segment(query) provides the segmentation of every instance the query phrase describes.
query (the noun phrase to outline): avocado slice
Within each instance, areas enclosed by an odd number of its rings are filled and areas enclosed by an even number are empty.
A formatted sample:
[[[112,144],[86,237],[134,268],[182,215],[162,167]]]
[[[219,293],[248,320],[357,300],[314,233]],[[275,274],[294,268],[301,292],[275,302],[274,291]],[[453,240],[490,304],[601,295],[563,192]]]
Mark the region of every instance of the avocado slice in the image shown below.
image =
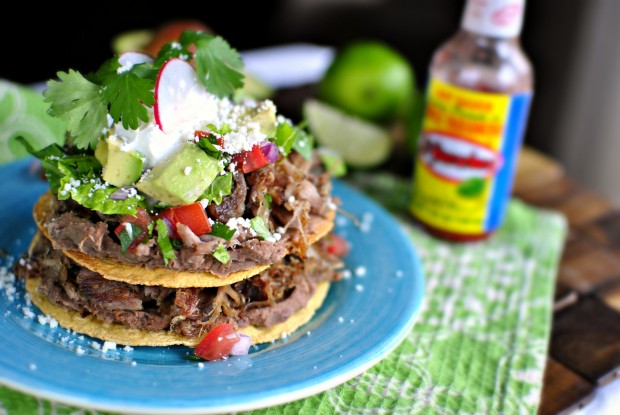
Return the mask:
[[[137,188],[144,193],[164,203],[172,206],[185,205],[195,202],[217,176],[221,170],[218,160],[212,158],[194,144],[186,143],[178,150],[160,162],[137,183]]]
[[[257,107],[249,114],[250,118],[250,122],[258,123],[261,132],[271,138],[275,133],[276,129],[276,110],[274,105],[270,105],[262,104]]]
[[[103,167],[107,164],[108,154],[108,145],[106,140],[100,140],[97,145],[95,149],[94,154],[95,158],[100,162]]]
[[[139,152],[134,150],[130,151],[123,151],[119,142],[108,138],[107,142],[107,156],[103,154],[103,146],[100,152],[100,157],[106,160],[104,164],[103,175],[103,179],[107,182],[118,187],[131,185],[137,181],[142,174],[142,169],[144,165],[144,156]]]

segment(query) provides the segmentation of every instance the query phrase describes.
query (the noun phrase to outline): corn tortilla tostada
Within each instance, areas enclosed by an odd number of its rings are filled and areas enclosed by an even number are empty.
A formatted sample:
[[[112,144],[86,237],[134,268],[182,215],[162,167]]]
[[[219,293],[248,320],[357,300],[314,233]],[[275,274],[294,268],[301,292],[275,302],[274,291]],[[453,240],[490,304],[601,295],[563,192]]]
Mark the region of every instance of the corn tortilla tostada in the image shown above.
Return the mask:
[[[306,129],[279,114],[273,102],[242,98],[234,94],[243,84],[241,57],[220,36],[189,30],[152,56],[136,51],[112,57],[96,71],[85,76],[74,70],[58,73],[58,79],[49,81],[44,95],[51,106],[50,114],[67,121],[67,141],[63,146],[53,145],[37,150],[21,138],[20,142],[40,160],[50,188],[34,206],[33,215],[40,232],[17,268],[36,304],[65,327],[106,340],[132,345],[198,344],[212,328],[230,324],[240,333],[250,333],[254,343],[270,341],[299,327],[309,319],[324,299],[330,282],[339,279],[342,262],[329,248],[338,200],[332,196],[328,160],[322,159]]]

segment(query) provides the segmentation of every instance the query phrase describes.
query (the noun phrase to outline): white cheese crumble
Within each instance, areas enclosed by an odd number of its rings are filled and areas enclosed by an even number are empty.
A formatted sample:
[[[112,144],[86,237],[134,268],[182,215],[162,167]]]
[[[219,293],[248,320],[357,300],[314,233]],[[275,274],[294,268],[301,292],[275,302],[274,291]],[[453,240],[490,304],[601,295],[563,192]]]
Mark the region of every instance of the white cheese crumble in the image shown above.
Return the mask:
[[[367,271],[365,266],[360,266],[355,269],[355,275],[359,277],[361,277],[365,276]]]
[[[39,324],[44,325],[49,325],[50,328],[54,328],[58,327],[58,323],[55,319],[48,315],[41,315],[40,313],[37,317]]]
[[[31,319],[33,319],[35,316],[34,312],[29,308],[27,307],[22,307],[22,312],[26,318]]]
[[[0,269],[0,289],[4,290],[5,295],[7,299],[12,303],[15,299],[16,289],[15,285],[16,277],[14,273],[10,272],[8,268],[3,265]]]
[[[107,341],[106,340],[103,344],[101,351],[104,353],[110,350],[116,350],[116,346],[117,346],[115,342]]]

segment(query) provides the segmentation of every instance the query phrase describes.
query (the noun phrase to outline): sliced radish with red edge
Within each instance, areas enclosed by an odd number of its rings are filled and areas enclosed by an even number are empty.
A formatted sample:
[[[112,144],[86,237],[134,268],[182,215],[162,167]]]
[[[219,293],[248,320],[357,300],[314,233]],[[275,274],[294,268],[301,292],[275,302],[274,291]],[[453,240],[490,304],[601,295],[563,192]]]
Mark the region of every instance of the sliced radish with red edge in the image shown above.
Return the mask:
[[[155,120],[160,129],[166,133],[179,130],[186,126],[191,126],[207,106],[211,95],[206,91],[203,85],[199,83],[196,72],[191,64],[179,58],[173,58],[164,63],[158,75],[155,87],[155,99],[154,110]]]

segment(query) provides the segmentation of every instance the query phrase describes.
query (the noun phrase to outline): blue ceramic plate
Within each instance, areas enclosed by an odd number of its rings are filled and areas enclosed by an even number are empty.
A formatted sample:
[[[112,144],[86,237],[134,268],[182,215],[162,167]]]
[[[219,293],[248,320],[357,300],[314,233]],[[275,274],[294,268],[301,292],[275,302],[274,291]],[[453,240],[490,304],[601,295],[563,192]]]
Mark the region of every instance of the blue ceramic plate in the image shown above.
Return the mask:
[[[102,342],[50,325],[34,306],[29,305],[21,282],[13,282],[7,268],[0,268],[0,383],[33,395],[86,408],[132,413],[168,413],[185,414],[231,412],[265,407],[304,398],[340,384],[368,369],[390,353],[405,337],[413,325],[423,297],[424,279],[420,263],[413,246],[394,220],[379,206],[342,182],[335,182],[334,194],[342,200],[342,209],[349,214],[337,216],[336,231],[352,242],[352,250],[345,261],[350,277],[332,284],[325,302],[310,322],[288,337],[265,346],[251,348],[249,355],[223,361],[199,363],[186,358],[192,351],[186,347],[138,347],[128,350],[118,347],[114,350],[101,350]],[[0,248],[8,253],[4,265],[9,266],[26,250],[35,228],[31,215],[32,206],[47,185],[28,172],[30,159],[0,167]],[[348,215],[358,218],[357,225]]]

